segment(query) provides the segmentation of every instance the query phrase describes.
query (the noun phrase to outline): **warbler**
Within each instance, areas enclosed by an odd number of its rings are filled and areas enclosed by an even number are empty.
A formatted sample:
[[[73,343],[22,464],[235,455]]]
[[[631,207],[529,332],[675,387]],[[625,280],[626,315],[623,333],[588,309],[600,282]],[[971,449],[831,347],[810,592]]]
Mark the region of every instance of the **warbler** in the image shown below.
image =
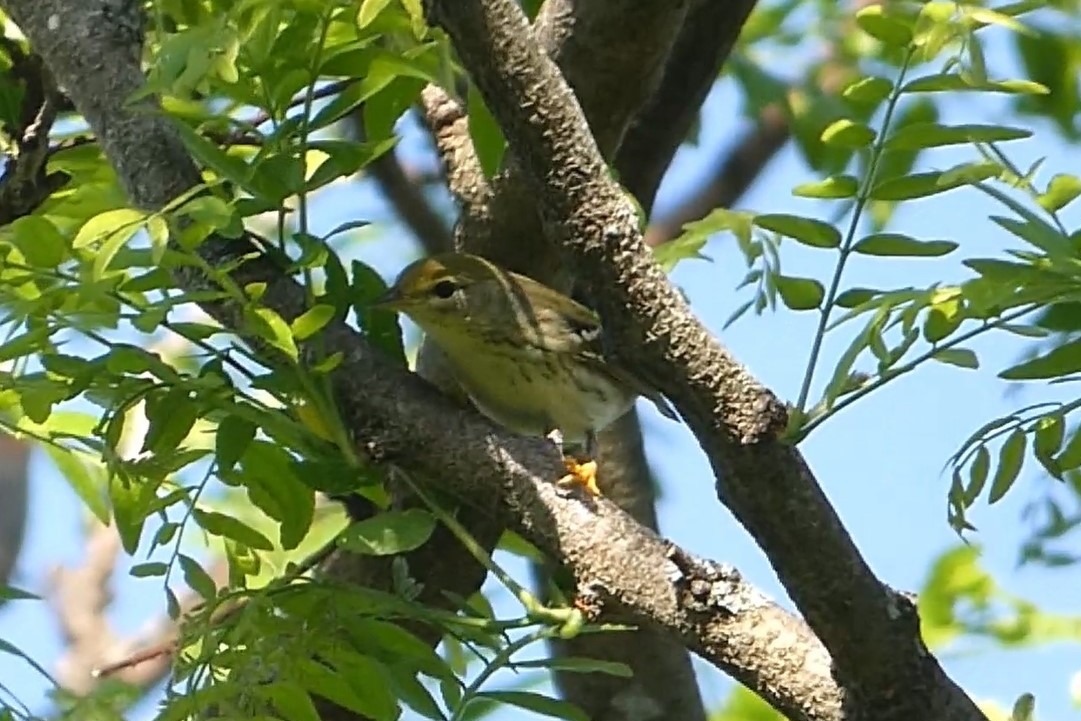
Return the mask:
[[[561,293],[530,278],[512,273],[481,257],[463,253],[444,253],[416,261],[405,268],[375,306],[407,314],[443,352],[456,379],[481,413],[517,434],[550,437],[563,454],[564,444],[585,450],[583,461],[563,455],[569,473],[559,484],[580,483],[592,494],[600,495],[596,483],[596,434],[629,410],[638,396],[649,398],[667,418],[678,418],[664,396],[625,367],[605,356],[602,350],[600,319],[593,311]]]

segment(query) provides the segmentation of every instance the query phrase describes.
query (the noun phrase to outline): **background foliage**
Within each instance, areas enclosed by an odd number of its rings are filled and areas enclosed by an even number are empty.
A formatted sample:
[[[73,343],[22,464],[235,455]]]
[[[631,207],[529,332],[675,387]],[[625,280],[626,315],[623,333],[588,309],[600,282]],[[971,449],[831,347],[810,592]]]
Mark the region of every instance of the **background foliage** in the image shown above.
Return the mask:
[[[370,193],[353,194],[347,221],[331,227],[317,216],[321,197],[354,182],[390,153],[415,166],[427,201],[449,220],[452,212],[421,129],[408,118],[425,83],[437,83],[466,97],[472,138],[486,175],[503,167],[505,142],[493,119],[456,64],[445,36],[426,27],[417,2],[161,1],[149,4],[148,82],[203,169],[204,185],[157,214],[130,208],[99,148],[75,116],[62,118],[49,140],[48,169],[67,180],[36,208],[0,228],[0,300],[3,323],[0,427],[45,452],[96,521],[116,529],[124,552],[137,560],[126,572],[162,590],[160,608],[173,619],[190,612],[158,717],[181,718],[209,705],[228,715],[318,718],[312,691],[373,720],[396,719],[400,703],[424,718],[465,720],[513,707],[574,720],[583,713],[545,690],[546,669],[624,675],[621,664],[527,653],[553,637],[620,630],[586,625],[564,598],[545,608],[502,567],[512,555],[535,554],[521,539],[506,538],[491,568],[514,602],[458,598],[459,614],[420,607],[405,563],[396,565],[395,595],[310,579],[308,557],[330,539],[356,553],[388,556],[419,547],[454,510],[448,499],[351,523],[327,496],[354,490],[383,507],[386,477],[357,458],[326,381],[340,357],[303,364],[296,346],[333,319],[347,318],[398,363],[405,364],[416,339],[367,303],[386,286],[370,262],[379,245],[403,260],[401,229],[366,226],[377,212]],[[1012,412],[971,430],[948,461],[949,483],[939,490],[957,536],[979,541],[973,510],[1024,492],[1029,532],[1017,548],[1019,563],[1053,567],[1067,585],[1080,555],[1081,437],[1074,384],[1081,373],[1081,240],[1074,202],[1081,191],[1075,156],[1031,159],[1024,142],[1049,136],[1076,144],[1081,53],[1076,2],[950,3],[841,4],[793,0],[760,5],[716,86],[736,98],[748,126],[779,112],[797,155],[815,177],[794,187],[798,206],[773,186],[768,204],[708,209],[654,248],[669,271],[737,247],[747,267],[729,323],[751,325],[776,312],[812,317],[810,343],[789,353],[800,369],[789,433],[801,440],[863,397],[931,363],[946,364],[963,373],[982,368],[981,341],[1008,344],[1015,361],[989,369],[1009,386],[986,383],[990,394],[1024,380],[1045,390],[1037,403],[1018,392]],[[956,546],[932,560],[919,600],[926,639],[938,651],[1079,641],[1081,619],[1007,592],[960,537]],[[261,347],[247,347],[194,309],[201,297],[176,291],[168,270],[201,261],[191,252],[213,232],[237,237],[245,226],[265,237],[264,251],[306,284],[310,310],[290,324],[259,302],[265,287],[236,287],[221,268],[203,267],[222,287],[206,293],[238,300]],[[146,691],[106,682],[77,694],[57,678],[47,705],[0,678],[6,717],[116,717]],[[1005,251],[990,253],[977,237],[914,237],[903,221],[908,206],[947,192],[961,214],[974,197],[987,196]],[[26,96],[26,48],[9,22],[0,88],[0,119],[13,157]],[[711,719],[770,718],[772,713],[745,691],[733,690]],[[965,268],[922,285],[907,279],[910,259],[935,266],[949,255]],[[405,618],[438,623],[448,637],[437,653],[397,623]],[[27,663],[52,678],[30,649],[0,639],[3,668]],[[887,269],[883,286],[860,286],[845,271],[874,262]],[[954,115],[985,101],[1000,110],[992,123]],[[822,274],[796,272],[813,253],[828,259]],[[2,592],[11,605],[41,602],[11,585]],[[699,118],[699,133],[719,120],[708,105]],[[491,676],[510,667],[519,673],[493,686]],[[703,157],[698,137],[689,137],[686,153]],[[920,450],[899,437],[904,454]]]

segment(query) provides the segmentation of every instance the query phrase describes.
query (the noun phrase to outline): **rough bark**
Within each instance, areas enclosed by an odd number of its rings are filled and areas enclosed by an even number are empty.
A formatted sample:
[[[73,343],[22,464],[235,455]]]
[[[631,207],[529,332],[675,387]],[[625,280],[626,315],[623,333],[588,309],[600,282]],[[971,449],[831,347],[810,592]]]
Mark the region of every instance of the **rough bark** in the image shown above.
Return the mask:
[[[793,718],[839,718],[841,692],[831,681],[823,648],[805,626],[743,583],[732,569],[697,560],[660,539],[606,500],[591,501],[561,496],[549,481],[563,472],[560,460],[547,442],[508,435],[471,411],[460,409],[425,382],[392,365],[346,325],[333,324],[302,348],[306,359],[318,352],[343,351],[344,359],[333,380],[342,411],[363,457],[421,477],[438,473],[443,487],[483,509],[498,501],[493,516],[566,564],[581,589],[589,592],[603,616],[659,628],[752,687]],[[90,9],[71,1],[12,0],[5,5],[64,85],[72,89],[72,100],[92,127],[131,198],[138,207],[159,208],[198,181],[198,173],[168,122],[153,110],[152,101],[127,102],[140,83],[138,21],[120,5],[100,5]],[[305,308],[305,291],[266,258],[246,262],[236,273],[237,283],[266,282],[264,301],[286,319],[293,319]],[[219,268],[250,249],[248,243],[214,237],[199,248],[206,262]],[[207,310],[229,327],[239,329],[240,309],[228,303],[207,304]],[[191,269],[177,278],[189,290],[205,289],[212,281]]]
[[[769,558],[783,585],[832,656],[835,680],[849,692],[848,711],[858,717],[881,719],[940,718],[972,719],[984,716],[946,675],[920,639],[917,613],[910,601],[878,581],[862,558],[798,450],[782,439],[788,417],[784,405],[744,369],[696,320],[650,256],[638,230],[634,210],[610,177],[573,93],[550,60],[530,39],[526,19],[510,0],[430,0],[424,4],[430,21],[446,30],[508,140],[536,200],[549,237],[556,238],[586,284],[604,319],[609,348],[653,381],[672,400],[697,437],[714,470],[719,499],[737,516]],[[777,523],[781,519],[802,519],[801,523]]]

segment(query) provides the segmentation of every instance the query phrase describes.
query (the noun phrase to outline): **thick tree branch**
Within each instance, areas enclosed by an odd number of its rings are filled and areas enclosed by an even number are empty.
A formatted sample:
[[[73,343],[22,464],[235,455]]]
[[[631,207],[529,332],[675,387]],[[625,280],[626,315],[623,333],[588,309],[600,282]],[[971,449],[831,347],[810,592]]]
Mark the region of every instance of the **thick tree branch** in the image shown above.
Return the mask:
[[[550,236],[558,239],[589,288],[604,319],[610,350],[635,366],[669,396],[697,436],[715,471],[718,494],[768,555],[783,584],[831,654],[837,681],[852,693],[850,710],[856,717],[882,719],[981,719],[983,714],[945,674],[920,640],[917,614],[911,603],[879,582],[860,555],[798,451],[781,440],[787,418],[784,406],[717,343],[694,318],[653,260],[637,229],[634,210],[611,179],[574,96],[554,65],[532,41],[525,17],[510,0],[429,0],[424,4],[430,21],[446,30],[514,150]]]
[[[547,0],[533,27],[542,45],[571,79],[586,108],[586,116],[608,152],[613,152],[635,112],[649,96],[681,23],[692,21],[684,3],[630,2],[570,3],[563,0]],[[568,287],[572,273],[562,271],[552,244],[545,242],[532,198],[524,192],[510,152],[510,167],[489,186],[474,155],[465,117],[460,106],[440,89],[429,87],[423,94],[428,118],[447,172],[450,188],[463,209],[457,232],[461,246],[472,252],[479,252],[557,286]],[[633,679],[557,672],[557,684],[564,695],[582,706],[593,719],[637,718],[646,711],[687,721],[704,720],[705,712],[686,650],[660,634],[644,631],[610,637],[585,636],[556,648],[577,655],[626,662],[637,672]],[[637,414],[633,412],[600,435],[601,483],[605,493],[647,526],[655,529],[652,480],[642,446]],[[432,358],[433,347],[423,347],[418,370],[439,370]],[[541,584],[546,585],[548,569],[536,569]],[[728,35],[736,35],[742,16]],[[705,43],[695,51],[708,52]],[[447,379],[439,387],[453,386]]]
[[[828,662],[822,647],[801,624],[743,583],[733,571],[691,558],[642,527],[610,502],[563,497],[549,481],[564,472],[558,455],[548,442],[508,435],[472,411],[461,410],[424,381],[391,364],[350,327],[336,322],[302,347],[308,361],[318,353],[341,351],[344,359],[333,377],[337,400],[361,454],[373,461],[393,466],[418,477],[439,476],[443,487],[509,525],[553,557],[562,559],[604,615],[662,629],[753,688],[793,718],[840,719],[840,693],[828,676]],[[131,103],[129,99],[142,82],[139,66],[137,20],[126,16],[121,5],[103,5],[92,11],[72,0],[8,0],[6,7],[65,86],[73,88],[72,99],[94,130],[136,206],[158,209],[198,182],[199,176],[174,132],[149,101]],[[236,283],[266,282],[263,301],[289,321],[305,309],[306,292],[267,258],[246,262],[235,274]],[[205,261],[214,267],[225,267],[250,248],[244,243],[213,237],[199,247]],[[242,310],[233,303],[206,304],[209,312],[228,327],[240,330]],[[178,277],[184,287],[196,291],[210,287],[213,281],[189,269]]]
[[[572,2],[568,0],[547,0],[532,29],[543,51],[557,59],[583,106],[589,110],[588,121],[598,136],[603,157],[614,155],[637,110],[646,102],[662,77],[665,62],[689,9],[689,0],[609,0],[605,2]],[[456,232],[460,238],[468,239],[470,250],[564,290],[569,290],[575,270],[563,265],[545,235],[538,218],[535,198],[520,172],[517,143],[508,143],[507,168],[493,179],[488,213],[476,219],[464,214]]]
[[[492,192],[475,152],[469,132],[467,116],[461,106],[442,89],[435,86],[428,86],[422,92],[421,98],[424,111],[425,121],[434,139],[437,151],[443,165],[449,190],[456,201],[461,214],[458,224],[477,225],[487,222],[489,212],[488,207]]]

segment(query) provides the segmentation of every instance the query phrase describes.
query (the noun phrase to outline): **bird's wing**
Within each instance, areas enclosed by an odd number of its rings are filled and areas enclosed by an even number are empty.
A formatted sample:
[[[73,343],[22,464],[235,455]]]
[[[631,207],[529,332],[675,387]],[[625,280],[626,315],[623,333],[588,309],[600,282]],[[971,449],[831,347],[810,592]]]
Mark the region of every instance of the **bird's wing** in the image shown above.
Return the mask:
[[[655,387],[627,368],[606,358],[602,341],[602,328],[598,314],[587,307],[528,277],[518,276],[516,280],[524,286],[528,286],[528,292],[534,296],[559,296],[561,303],[552,298],[552,302],[537,304],[541,308],[560,308],[559,315],[536,320],[540,322],[554,322],[563,325],[569,332],[558,335],[562,339],[554,348],[551,342],[547,343],[547,350],[577,354],[603,367],[609,373],[652,402],[665,417],[678,421],[679,417],[671,404]]]

